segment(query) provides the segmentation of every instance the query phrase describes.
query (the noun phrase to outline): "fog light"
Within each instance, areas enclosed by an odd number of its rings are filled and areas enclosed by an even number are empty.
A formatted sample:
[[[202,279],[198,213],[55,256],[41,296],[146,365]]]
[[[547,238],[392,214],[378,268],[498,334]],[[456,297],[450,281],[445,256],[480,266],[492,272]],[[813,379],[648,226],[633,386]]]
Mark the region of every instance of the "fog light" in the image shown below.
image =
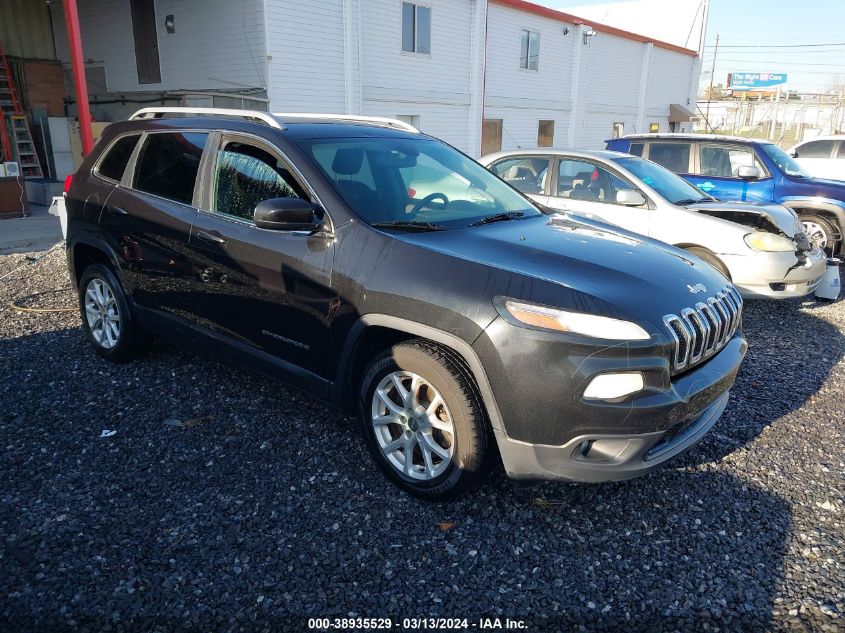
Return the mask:
[[[590,383],[585,390],[583,396],[587,399],[593,399],[610,400],[619,398],[639,391],[644,388],[644,382],[643,375],[639,372],[626,372],[624,373],[607,373],[596,376]]]

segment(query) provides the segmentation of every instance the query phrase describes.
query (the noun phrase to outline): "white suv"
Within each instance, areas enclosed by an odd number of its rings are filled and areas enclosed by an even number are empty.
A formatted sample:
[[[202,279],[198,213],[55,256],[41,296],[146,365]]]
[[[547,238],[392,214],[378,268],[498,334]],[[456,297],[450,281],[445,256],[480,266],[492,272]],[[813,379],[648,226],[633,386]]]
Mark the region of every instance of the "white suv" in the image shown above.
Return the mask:
[[[480,162],[513,186],[547,207],[613,224],[682,248],[707,262],[730,279],[745,298],[780,299],[805,296],[815,290],[825,269],[826,257],[821,249],[812,247],[796,214],[782,205],[735,202],[719,202],[660,165],[632,155],[608,151],[577,151],[537,149],[501,152],[483,157]]]
[[[822,136],[805,141],[793,147],[790,153],[797,161],[803,167],[815,177],[838,180],[845,180],[845,135],[834,135],[832,136]]]

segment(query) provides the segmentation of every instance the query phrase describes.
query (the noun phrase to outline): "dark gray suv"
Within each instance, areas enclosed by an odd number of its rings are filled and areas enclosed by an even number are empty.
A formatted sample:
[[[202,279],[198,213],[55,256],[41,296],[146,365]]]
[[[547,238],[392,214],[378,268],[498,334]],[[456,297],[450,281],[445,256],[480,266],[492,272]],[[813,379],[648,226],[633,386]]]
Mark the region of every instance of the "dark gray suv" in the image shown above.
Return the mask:
[[[400,122],[382,119],[209,110],[147,109],[127,122],[112,124],[67,189],[68,261],[87,337],[101,356],[118,362],[134,357],[154,334],[223,354],[251,368],[276,375],[357,417],[375,461],[392,480],[416,495],[437,499],[479,484],[499,458],[511,478],[600,481],[641,475],[697,442],[719,418],[747,347],[741,333],[741,298],[726,278],[693,255],[607,225],[551,214],[455,149]],[[443,182],[441,189],[418,196],[414,184]]]

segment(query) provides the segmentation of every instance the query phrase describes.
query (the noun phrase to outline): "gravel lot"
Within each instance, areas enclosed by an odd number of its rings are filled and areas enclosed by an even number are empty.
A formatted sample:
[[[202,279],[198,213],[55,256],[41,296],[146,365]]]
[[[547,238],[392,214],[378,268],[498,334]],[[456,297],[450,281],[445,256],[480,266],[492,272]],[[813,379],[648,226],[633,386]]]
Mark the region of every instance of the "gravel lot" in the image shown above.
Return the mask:
[[[148,359],[119,367],[100,360],[84,341],[77,313],[16,313],[8,308],[9,299],[67,286],[63,252],[56,251],[0,281],[0,422],[2,501],[0,508],[0,627],[4,630],[119,630],[193,628],[205,630],[306,629],[308,616],[414,617],[427,615],[476,618],[482,615],[527,619],[530,630],[582,627],[589,630],[780,630],[845,631],[845,360],[845,303],[758,303],[747,305],[745,323],[751,349],[725,416],[696,449],[648,477],[618,484],[516,486],[499,475],[476,495],[445,504],[425,504],[398,493],[375,469],[348,418],[279,383],[192,352],[157,344]],[[27,305],[73,305],[69,290],[29,299]],[[25,260],[20,254],[0,257],[0,277]],[[166,420],[198,420],[178,427]]]

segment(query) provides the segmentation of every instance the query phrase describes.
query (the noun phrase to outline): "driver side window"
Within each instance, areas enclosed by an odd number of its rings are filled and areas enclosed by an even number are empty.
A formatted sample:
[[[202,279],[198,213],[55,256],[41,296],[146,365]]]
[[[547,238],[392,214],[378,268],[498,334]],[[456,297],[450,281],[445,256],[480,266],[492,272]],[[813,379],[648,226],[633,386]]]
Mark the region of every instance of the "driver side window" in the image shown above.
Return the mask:
[[[588,201],[611,204],[616,204],[616,191],[634,188],[630,184],[609,171],[598,165],[585,161],[561,158],[559,165],[558,190],[557,196],[577,200]]]
[[[737,178],[740,166],[757,166],[763,174],[762,166],[757,163],[753,153],[750,149],[732,146],[701,144],[699,157],[700,163],[700,174],[705,176],[731,178]]]
[[[308,197],[282,162],[270,153],[261,148],[241,142],[228,142],[218,152],[215,173],[215,184],[212,202],[212,211],[252,222],[255,207],[261,202],[268,199],[284,197],[304,198]]]

